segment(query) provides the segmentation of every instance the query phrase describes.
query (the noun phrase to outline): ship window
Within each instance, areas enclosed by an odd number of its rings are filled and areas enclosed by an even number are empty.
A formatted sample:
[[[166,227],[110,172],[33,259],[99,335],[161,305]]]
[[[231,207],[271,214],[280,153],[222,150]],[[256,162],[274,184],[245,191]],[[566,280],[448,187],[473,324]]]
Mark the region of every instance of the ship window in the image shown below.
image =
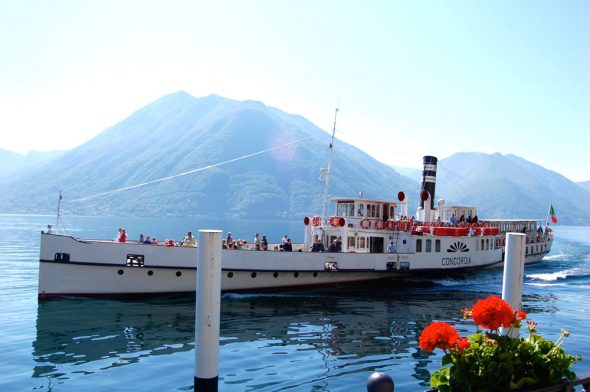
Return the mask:
[[[416,252],[422,252],[422,241],[421,239],[417,239],[416,242]]]
[[[359,237],[358,244],[358,248],[360,249],[364,249],[366,247],[365,244],[365,237]]]
[[[348,239],[347,243],[348,243],[347,247],[350,249],[352,249],[356,247],[356,237],[348,237]]]
[[[435,239],[435,252],[440,252],[441,250],[441,242],[438,238],[436,241]]]
[[[486,250],[489,250],[490,248],[489,243],[489,239],[486,239]]]
[[[426,242],[425,251],[427,252],[431,252],[432,250],[432,243],[431,239],[427,239]]]
[[[129,267],[143,267],[144,265],[144,255],[128,254],[127,257],[126,262],[126,266]]]
[[[484,241],[484,239],[481,239],[481,250],[485,250]]]
[[[525,254],[527,254],[528,256],[529,251],[529,247],[527,247],[529,246],[525,247]]]
[[[400,262],[400,270],[409,270],[410,268],[410,263],[408,262]]]
[[[364,205],[362,204],[360,204],[358,208],[358,215],[359,217],[363,217],[364,215]]]
[[[54,257],[54,261],[63,262],[69,262],[70,260],[70,254],[68,253],[55,253]]]

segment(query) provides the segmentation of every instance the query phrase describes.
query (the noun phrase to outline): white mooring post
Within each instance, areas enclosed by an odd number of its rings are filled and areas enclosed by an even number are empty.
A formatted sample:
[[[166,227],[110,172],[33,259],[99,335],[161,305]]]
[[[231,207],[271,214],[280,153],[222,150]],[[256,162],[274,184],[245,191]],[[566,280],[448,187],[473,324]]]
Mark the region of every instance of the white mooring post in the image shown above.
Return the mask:
[[[510,304],[514,310],[518,310],[522,308],[522,293],[524,270],[524,265],[526,241],[526,234],[518,233],[507,233],[506,240],[503,280],[502,298]],[[518,336],[519,330],[511,329],[510,336],[514,338]],[[502,334],[506,333],[508,329],[502,328]]]
[[[218,368],[219,346],[220,316],[221,274],[221,252],[222,246],[220,230],[199,230],[199,245],[197,265],[196,290],[195,333],[195,358],[194,391],[199,392],[218,392]]]

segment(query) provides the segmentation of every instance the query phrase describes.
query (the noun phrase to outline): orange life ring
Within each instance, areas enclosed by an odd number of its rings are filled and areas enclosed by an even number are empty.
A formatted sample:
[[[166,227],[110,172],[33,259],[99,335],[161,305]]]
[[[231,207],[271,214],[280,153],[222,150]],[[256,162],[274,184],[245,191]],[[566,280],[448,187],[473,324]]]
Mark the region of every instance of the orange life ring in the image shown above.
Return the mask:
[[[360,227],[364,229],[366,229],[370,228],[371,224],[371,223],[367,218],[363,218],[360,222]]]

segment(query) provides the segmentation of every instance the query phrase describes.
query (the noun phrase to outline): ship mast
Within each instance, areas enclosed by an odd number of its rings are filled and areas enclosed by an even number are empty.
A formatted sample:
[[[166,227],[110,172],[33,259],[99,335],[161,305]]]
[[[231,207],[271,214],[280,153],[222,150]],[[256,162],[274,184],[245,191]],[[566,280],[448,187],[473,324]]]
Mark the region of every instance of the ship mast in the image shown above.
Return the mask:
[[[329,186],[329,181],[331,170],[333,149],[335,138],[336,125],[337,117],[339,110],[337,107],[335,110],[333,129],[331,140],[329,147],[329,156],[328,165],[327,169],[322,169],[323,174],[325,179],[325,188],[323,200],[322,211],[322,219],[324,219],[326,215],[325,215],[327,207],[328,202]]]

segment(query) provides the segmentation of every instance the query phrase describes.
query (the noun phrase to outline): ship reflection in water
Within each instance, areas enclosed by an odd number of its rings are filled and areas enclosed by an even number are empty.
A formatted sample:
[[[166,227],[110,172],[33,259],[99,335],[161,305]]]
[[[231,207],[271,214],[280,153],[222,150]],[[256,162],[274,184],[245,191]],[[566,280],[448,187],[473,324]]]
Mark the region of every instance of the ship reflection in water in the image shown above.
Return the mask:
[[[424,327],[432,320],[452,320],[461,331],[471,332],[469,323],[461,321],[459,309],[472,305],[474,299],[488,294],[463,291],[397,290],[370,289],[296,293],[289,295],[223,295],[221,307],[221,333],[219,375],[219,390],[312,390],[317,391],[364,390],[367,377],[375,370],[387,372],[394,377],[397,391],[427,389],[429,374],[426,368],[429,363],[441,358],[417,349],[417,338]],[[116,382],[119,387],[131,383],[144,382],[140,390],[192,390],[194,362],[194,298],[135,302],[79,299],[41,302],[38,307],[37,336],[33,344],[34,378],[47,378],[49,390],[77,390],[89,381],[93,383]],[[118,389],[112,384],[108,390]]]

